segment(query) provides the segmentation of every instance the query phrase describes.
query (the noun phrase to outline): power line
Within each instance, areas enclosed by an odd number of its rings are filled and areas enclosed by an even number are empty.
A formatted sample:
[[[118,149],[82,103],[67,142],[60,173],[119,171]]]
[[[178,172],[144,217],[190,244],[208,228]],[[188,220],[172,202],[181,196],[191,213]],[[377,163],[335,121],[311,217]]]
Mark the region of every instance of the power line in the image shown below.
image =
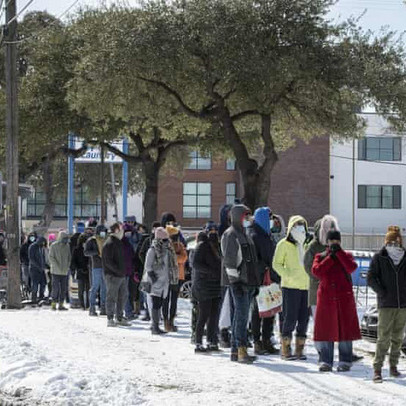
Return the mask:
[[[387,161],[367,160],[357,158],[354,160],[361,162],[371,163],[378,164],[390,165],[399,166],[406,166],[406,163],[394,162]],[[330,157],[338,158],[353,161],[353,158],[351,157],[342,156],[333,154],[329,154]]]
[[[18,14],[17,14],[9,21],[7,22],[6,20],[6,26],[7,26],[13,22],[29,7],[35,0],[29,0],[27,4],[22,8]]]
[[[80,0],[75,0],[68,8],[59,15],[56,17],[56,21],[41,29],[37,32],[25,38],[23,38],[14,42],[4,42],[5,44],[9,44],[13,43],[18,44],[23,42],[28,41],[34,38],[48,30],[49,28],[53,26],[67,14]]]

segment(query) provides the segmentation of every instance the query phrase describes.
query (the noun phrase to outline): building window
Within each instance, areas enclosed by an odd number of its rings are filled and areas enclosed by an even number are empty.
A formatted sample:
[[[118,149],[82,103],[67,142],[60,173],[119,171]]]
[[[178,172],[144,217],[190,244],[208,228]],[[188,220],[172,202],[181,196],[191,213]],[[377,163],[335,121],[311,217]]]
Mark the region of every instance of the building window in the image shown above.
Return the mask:
[[[371,185],[358,185],[358,209],[401,209],[401,186],[393,186]]]
[[[226,203],[229,204],[234,204],[236,196],[236,183],[232,182],[234,183],[226,183]]]
[[[183,185],[183,218],[211,218],[211,183],[189,182],[185,182]]]
[[[74,212],[74,217],[84,219],[91,217],[100,218],[101,204],[100,198],[92,199],[84,188],[75,189]],[[41,190],[36,190],[32,196],[27,201],[27,218],[39,218],[42,216],[44,208],[46,202],[45,195]],[[67,197],[65,193],[55,195],[55,210],[54,217],[57,219],[67,219]]]
[[[228,170],[232,171],[236,170],[236,160],[232,158],[230,158],[226,160],[226,170]]]
[[[401,138],[389,137],[365,137],[367,138],[360,139],[358,143],[358,160],[384,161],[401,161]]]
[[[195,150],[190,152],[189,157],[189,163],[187,167],[187,169],[198,170],[210,170],[211,168],[211,155],[209,154],[206,156],[202,156],[200,152]]]

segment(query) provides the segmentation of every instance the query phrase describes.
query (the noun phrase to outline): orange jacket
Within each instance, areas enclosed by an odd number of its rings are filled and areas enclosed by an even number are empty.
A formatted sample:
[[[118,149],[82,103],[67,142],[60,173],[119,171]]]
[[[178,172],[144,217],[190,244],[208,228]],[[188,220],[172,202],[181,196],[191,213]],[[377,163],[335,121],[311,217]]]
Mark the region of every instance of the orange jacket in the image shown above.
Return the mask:
[[[177,241],[173,243],[176,255],[177,255],[177,262],[179,270],[179,280],[181,281],[185,280],[185,264],[188,259],[187,252],[184,246],[181,242]]]

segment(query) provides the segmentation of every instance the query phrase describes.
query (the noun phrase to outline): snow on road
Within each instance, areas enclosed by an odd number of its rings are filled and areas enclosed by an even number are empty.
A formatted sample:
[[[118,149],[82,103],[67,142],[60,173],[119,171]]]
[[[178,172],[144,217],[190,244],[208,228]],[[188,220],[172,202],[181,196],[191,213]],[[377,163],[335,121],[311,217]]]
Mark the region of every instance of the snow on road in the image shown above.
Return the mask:
[[[318,372],[316,352],[311,344],[308,349],[309,361],[284,362],[277,356],[262,357],[255,365],[241,365],[229,362],[229,352],[213,355],[195,355],[190,340],[188,303],[182,300],[179,320],[180,332],[153,339],[147,322],[135,321],[130,328],[106,328],[106,318],[90,318],[84,311],[53,312],[47,308],[16,311],[0,311],[0,404],[25,405],[110,405],[218,405],[330,405],[406,405],[406,379],[387,379],[382,385],[371,383],[371,357],[367,355],[363,363],[355,364],[351,372],[344,374],[332,373],[322,374]],[[403,358],[400,366],[406,373],[406,363]]]

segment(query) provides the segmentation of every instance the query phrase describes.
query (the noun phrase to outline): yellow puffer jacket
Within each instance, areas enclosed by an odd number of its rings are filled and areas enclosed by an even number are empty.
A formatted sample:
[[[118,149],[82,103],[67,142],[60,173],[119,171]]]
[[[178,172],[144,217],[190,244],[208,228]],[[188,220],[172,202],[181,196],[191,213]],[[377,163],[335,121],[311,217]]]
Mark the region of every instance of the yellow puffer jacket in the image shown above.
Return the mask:
[[[303,263],[300,260],[300,253],[298,245],[291,242],[284,238],[277,245],[273,260],[273,268],[281,276],[281,287],[286,288],[304,290],[308,290],[310,282],[309,277],[305,270]],[[308,227],[306,220],[300,216],[294,216],[290,218],[287,233],[288,237],[294,225],[299,222],[305,222],[306,232]],[[303,254],[306,249],[306,245],[303,248]]]

